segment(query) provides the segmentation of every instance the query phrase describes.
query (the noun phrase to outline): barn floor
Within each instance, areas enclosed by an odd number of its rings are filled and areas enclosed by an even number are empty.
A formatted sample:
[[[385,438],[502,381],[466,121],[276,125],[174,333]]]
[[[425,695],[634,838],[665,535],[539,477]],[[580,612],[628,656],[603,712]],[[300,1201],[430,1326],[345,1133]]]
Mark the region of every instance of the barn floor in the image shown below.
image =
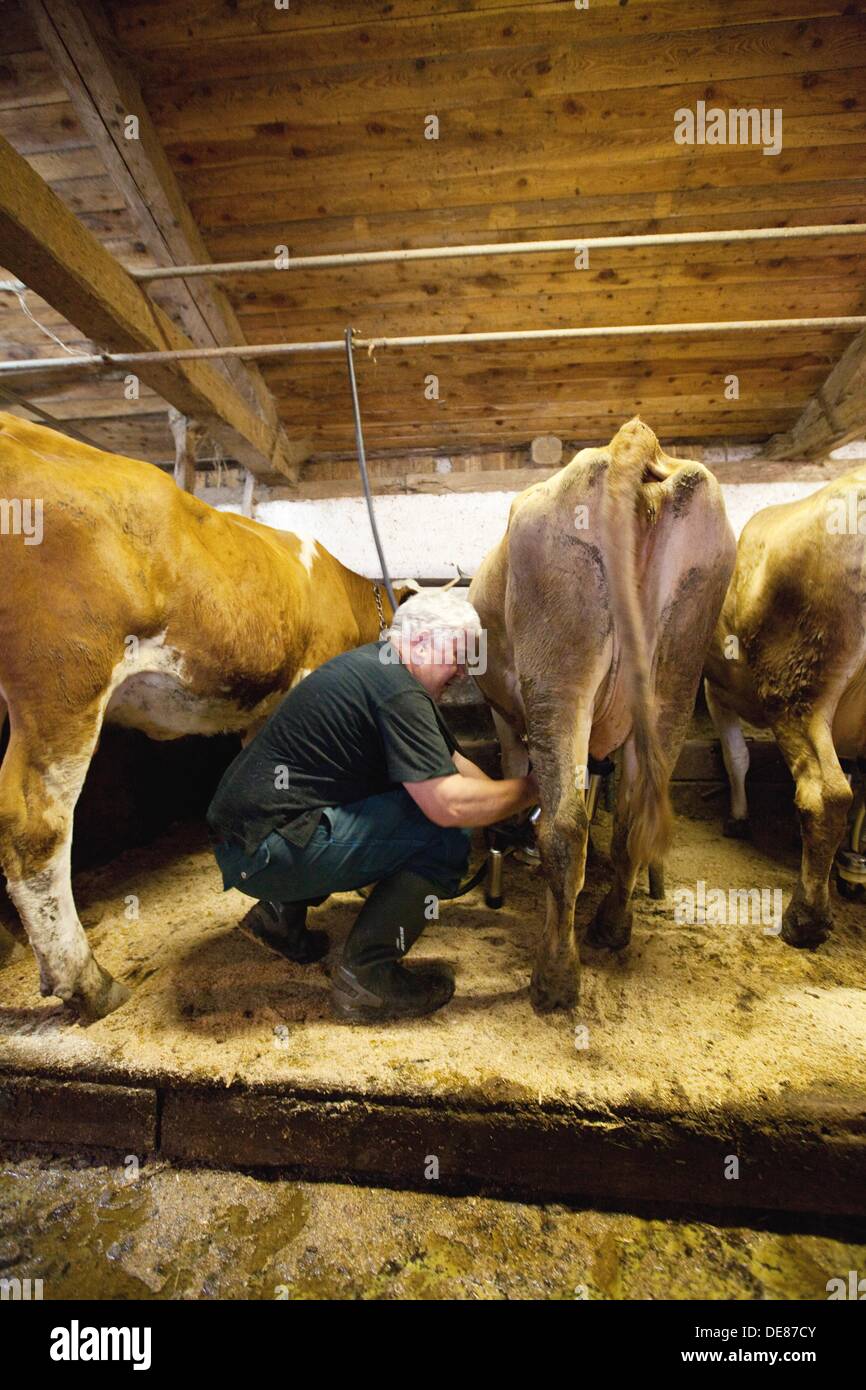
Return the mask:
[[[828,1281],[866,1268],[866,1231],[821,1230],[755,1229],[738,1221],[709,1223],[689,1213],[677,1219],[575,1208],[560,1204],[521,1204],[476,1196],[454,1197],[325,1183],[306,1183],[150,1160],[134,1173],[106,1152],[81,1152],[71,1158],[0,1143],[0,1276],[43,1281],[44,1299],[495,1299],[686,1300],[826,1299]]]
[[[557,1197],[634,1198],[750,1208],[863,1214],[866,1007],[864,943],[866,908],[835,899],[836,932],[818,953],[794,951],[756,926],[677,926],[670,895],[679,886],[792,888],[798,847],[788,825],[762,821],[757,845],[722,840],[713,819],[681,816],[663,903],[639,893],[633,946],[621,956],[585,949],[581,1003],[576,1015],[536,1016],[526,992],[543,887],[531,870],[508,863],[506,907],[487,911],[480,893],[443,906],[442,919],[428,928],[416,954],[454,962],[459,989],[452,1004],[430,1020],[366,1029],[337,1024],[329,1017],[327,969],[291,967],[247,941],[234,928],[250,900],[224,893],[200,830],[188,828],[77,879],[78,896],[98,958],[135,988],[127,1006],[87,1029],[70,1022],[58,1005],[40,999],[31,952],[15,946],[0,973],[0,1137],[159,1152],[171,1160],[288,1167],[305,1176],[382,1181],[427,1189],[434,1158],[440,1189]],[[606,887],[609,817],[602,811],[593,832],[598,846],[577,915],[586,921]],[[335,897],[312,915],[340,943],[359,902],[349,895]]]

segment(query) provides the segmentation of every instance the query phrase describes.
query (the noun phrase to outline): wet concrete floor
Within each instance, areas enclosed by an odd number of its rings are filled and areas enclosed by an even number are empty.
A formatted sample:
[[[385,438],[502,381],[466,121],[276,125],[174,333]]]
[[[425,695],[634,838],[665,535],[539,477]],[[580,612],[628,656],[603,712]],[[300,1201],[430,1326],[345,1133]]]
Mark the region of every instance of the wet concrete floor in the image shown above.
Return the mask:
[[[44,1299],[391,1299],[414,1300],[513,1299],[688,1300],[826,1299],[828,1279],[866,1272],[866,1223],[823,1222],[795,1228],[775,1218],[771,1229],[754,1216],[750,1226],[728,1217],[723,1225],[687,1212],[676,1218],[494,1200],[295,1181],[203,1168],[176,1168],[161,1160],[143,1161],[96,1153],[63,1156],[7,1143],[0,1147],[0,1279],[41,1279]]]

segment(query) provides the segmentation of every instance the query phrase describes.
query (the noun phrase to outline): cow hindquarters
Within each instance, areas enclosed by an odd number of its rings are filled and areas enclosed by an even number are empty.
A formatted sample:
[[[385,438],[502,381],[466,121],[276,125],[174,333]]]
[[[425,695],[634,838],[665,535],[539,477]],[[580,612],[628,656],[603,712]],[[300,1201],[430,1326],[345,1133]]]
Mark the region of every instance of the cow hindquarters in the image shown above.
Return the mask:
[[[773,726],[773,731],[795,781],[795,803],[799,814],[802,842],[801,872],[791,900],[783,916],[782,937],[790,946],[817,947],[833,929],[829,895],[829,876],[835,854],[844,835],[852,793],[838,760],[832,739],[831,722],[824,712],[814,712],[803,720]]]
[[[530,992],[533,1005],[541,1012],[573,1007],[577,1004],[579,985],[579,959],[574,933],[575,901],[584,884],[589,824],[585,803],[586,768],[588,755],[589,724],[587,720],[560,730],[546,726],[529,712],[530,760],[539,784],[541,812],[537,828],[537,841],[547,885],[545,922],[532,976]]]
[[[96,963],[77,914],[72,893],[70,863],[74,810],[97,739],[98,729],[91,721],[54,727],[44,740],[35,728],[20,729],[13,720],[10,742],[0,770],[0,864],[6,876],[8,892],[18,911],[39,964],[41,993],[58,997],[74,1006],[83,1018],[91,1020],[109,1013],[128,998],[129,991]]]

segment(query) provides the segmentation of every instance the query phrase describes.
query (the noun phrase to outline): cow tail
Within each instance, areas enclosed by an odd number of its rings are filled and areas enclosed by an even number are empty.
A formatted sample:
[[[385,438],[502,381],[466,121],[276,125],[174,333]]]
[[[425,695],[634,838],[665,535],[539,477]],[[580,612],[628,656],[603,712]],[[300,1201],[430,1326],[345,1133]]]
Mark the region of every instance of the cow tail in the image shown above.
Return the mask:
[[[637,591],[635,555],[637,540],[636,507],[645,473],[656,461],[658,444],[653,432],[636,417],[622,427],[612,441],[603,502],[605,546],[615,628],[620,642],[624,673],[629,688],[637,766],[636,778],[630,793],[627,807],[629,856],[635,865],[659,861],[665,856],[673,825],[668,790],[669,774],[659,739],[646,639]]]

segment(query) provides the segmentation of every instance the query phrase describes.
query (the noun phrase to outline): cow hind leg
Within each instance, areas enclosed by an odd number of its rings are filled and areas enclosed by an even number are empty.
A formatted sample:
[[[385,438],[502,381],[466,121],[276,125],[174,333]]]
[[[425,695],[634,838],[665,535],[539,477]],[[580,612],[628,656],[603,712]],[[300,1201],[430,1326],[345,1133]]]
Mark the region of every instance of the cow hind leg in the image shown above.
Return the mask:
[[[610,854],[614,875],[612,886],[599,906],[587,932],[587,939],[590,945],[618,950],[628,946],[631,936],[633,916],[631,900],[637,875],[640,865],[633,861],[628,846],[630,823],[628,800],[637,770],[634,740],[630,737],[623,746],[621,772],[614,815]],[[663,873],[663,864],[652,866],[656,883]]]
[[[525,746],[510,723],[496,711],[492,710],[492,716],[501,751],[502,776],[506,778],[521,777],[526,775],[529,769],[529,756]]]
[[[717,699],[709,681],[705,680],[704,686],[707,705],[713,724],[720,739],[723,759],[730,785],[730,815],[724,825],[724,833],[727,837],[745,839],[749,833],[748,805],[745,787],[745,780],[749,765],[749,752],[738,716]]]
[[[630,942],[633,922],[632,896],[640,864],[634,861],[629,850],[630,820],[629,802],[637,773],[636,747],[632,736],[623,745],[621,774],[615,811],[610,855],[614,871],[613,882],[607,896],[602,900],[586,936],[590,944],[618,950],[625,948]],[[699,669],[696,662],[690,672],[684,659],[672,668],[678,672],[679,680],[669,682],[658,703],[657,718],[658,737],[668,779],[679,756],[690,721],[699,679]],[[664,861],[658,860],[648,864],[650,896],[655,900],[663,900],[665,896]],[[670,657],[665,654],[665,669],[672,665]]]
[[[839,763],[832,739],[830,722],[822,712],[798,725],[774,728],[774,733],[795,781],[795,803],[799,814],[802,842],[801,873],[790,902],[783,916],[782,937],[791,946],[814,948],[826,939],[832,928],[829,888],[829,877],[835,854],[844,836],[852,792]]]
[[[537,723],[533,723],[528,724],[533,733],[529,756],[540,787],[541,813],[537,828],[537,841],[547,885],[545,922],[532,976],[530,993],[533,1006],[541,1012],[574,1007],[579,997],[579,960],[574,934],[575,901],[584,884],[589,825],[585,802],[588,727],[564,733],[557,730],[554,738],[542,737]]]
[[[95,745],[99,729],[66,727],[52,730],[50,741],[41,739],[34,730],[14,729],[0,772],[0,864],[6,876],[8,892],[19,913],[38,962],[42,995],[55,995],[75,1008],[87,1022],[111,1012],[127,999],[130,993],[96,962],[77,914],[72,893],[70,863],[74,809]]]

